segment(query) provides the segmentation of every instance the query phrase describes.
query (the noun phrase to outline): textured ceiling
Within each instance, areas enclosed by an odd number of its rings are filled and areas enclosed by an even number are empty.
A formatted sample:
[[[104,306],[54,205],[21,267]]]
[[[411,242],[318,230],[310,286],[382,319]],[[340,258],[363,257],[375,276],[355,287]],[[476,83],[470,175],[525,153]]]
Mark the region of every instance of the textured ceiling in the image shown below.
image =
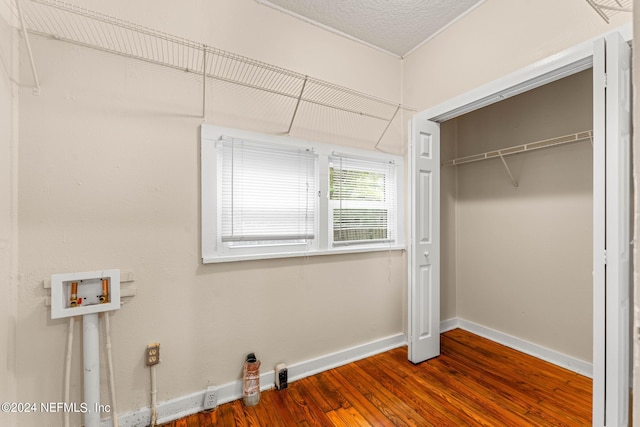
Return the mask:
[[[341,34],[400,57],[405,56],[417,47],[485,0],[257,0],[257,2],[274,8],[334,32]]]

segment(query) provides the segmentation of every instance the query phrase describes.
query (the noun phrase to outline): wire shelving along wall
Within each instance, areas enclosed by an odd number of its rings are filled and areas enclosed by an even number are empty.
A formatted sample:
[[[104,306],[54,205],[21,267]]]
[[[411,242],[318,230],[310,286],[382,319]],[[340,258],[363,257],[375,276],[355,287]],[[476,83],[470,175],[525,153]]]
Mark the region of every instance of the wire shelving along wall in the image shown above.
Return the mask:
[[[612,16],[619,12],[631,12],[632,10],[633,0],[586,0],[603,19],[608,23],[609,23],[611,16]]]
[[[39,90],[38,78],[29,43],[29,34],[39,35],[95,49],[202,76],[202,99],[203,119],[206,114],[206,92],[208,79],[246,89],[258,91],[285,103],[289,111],[286,123],[281,124],[284,132],[290,134],[298,119],[305,123],[313,122],[312,118],[300,119],[303,109],[309,114],[323,110],[332,110],[331,115],[342,114],[353,116],[346,121],[353,122],[361,119],[367,121],[366,127],[370,129],[372,123],[376,123],[374,141],[376,149],[394,121],[398,122],[401,110],[417,111],[401,104],[253,59],[180,37],[152,29],[101,13],[83,8],[58,0],[15,0],[12,10],[21,23],[30,57],[35,84],[35,93]],[[396,122],[394,128],[400,128]]]
[[[470,155],[443,161],[441,166],[456,166],[479,161],[496,158],[500,159],[514,187],[518,187],[519,185],[512,173],[505,159],[506,156],[559,146],[575,142],[590,140],[593,145],[593,130],[584,131],[562,136],[527,143],[515,146],[493,150],[488,152]]]

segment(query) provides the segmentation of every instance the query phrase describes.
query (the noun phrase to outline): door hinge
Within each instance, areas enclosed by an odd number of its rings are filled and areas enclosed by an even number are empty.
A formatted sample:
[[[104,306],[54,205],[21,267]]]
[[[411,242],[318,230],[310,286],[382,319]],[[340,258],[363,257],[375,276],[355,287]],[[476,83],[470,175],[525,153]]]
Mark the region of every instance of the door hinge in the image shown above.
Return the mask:
[[[605,266],[607,263],[607,252],[605,249],[603,252],[603,259]]]
[[[604,73],[603,78],[603,87],[606,88],[607,88],[607,84],[608,80],[607,77],[607,73]]]

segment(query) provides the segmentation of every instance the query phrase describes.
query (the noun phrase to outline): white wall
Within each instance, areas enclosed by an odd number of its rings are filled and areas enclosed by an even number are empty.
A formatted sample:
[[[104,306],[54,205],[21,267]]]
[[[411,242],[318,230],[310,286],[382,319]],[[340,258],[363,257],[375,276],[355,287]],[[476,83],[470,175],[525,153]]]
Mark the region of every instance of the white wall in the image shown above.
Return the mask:
[[[441,242],[440,309],[440,316],[442,320],[453,319],[458,315],[457,307],[458,303],[457,292],[457,226],[457,191],[458,187],[457,180],[458,176],[456,167],[441,168],[440,184],[441,190],[440,202],[441,234]],[[457,124],[455,120],[442,123],[440,128],[441,134],[441,160],[452,159],[458,157],[458,145]]]
[[[15,83],[17,78],[17,35],[9,23],[9,14],[4,5],[0,5],[0,292],[4,295],[0,299],[0,348],[6,349],[0,353],[0,401],[16,401],[15,357],[16,289],[15,267],[17,262],[16,191],[17,185],[16,181],[17,115],[17,88]],[[15,423],[15,418],[12,414],[0,413],[0,424],[11,425]]]
[[[44,38],[34,38],[33,46],[42,82],[41,96],[31,95],[29,68],[22,68],[20,104],[20,165],[19,208],[21,281],[18,308],[17,368],[19,401],[61,401],[67,321],[49,319],[42,282],[53,274],[115,267],[134,273],[137,295],[112,316],[115,375],[121,414],[149,405],[149,372],[142,362],[145,345],[155,341],[161,342],[162,361],[158,369],[159,402],[239,379],[244,355],[254,350],[268,371],[278,362],[297,363],[403,332],[407,262],[402,251],[204,265],[200,261],[199,131],[202,89],[198,77]],[[93,3],[113,9],[107,12],[137,22],[384,97],[400,98],[400,65],[398,60],[298,21],[249,0],[190,3],[163,1]],[[214,89],[209,104],[208,123],[256,128],[256,122],[225,115],[225,108]],[[23,419],[24,425],[42,425],[61,420],[62,415],[39,414]],[[81,401],[81,368],[77,364],[72,377],[72,400]],[[404,150],[404,140],[397,138],[387,148]],[[78,346],[74,356],[78,364],[82,362]],[[102,392],[107,397],[106,380]]]
[[[422,111],[502,77],[618,27],[630,21],[631,13],[616,13],[608,25],[585,1],[523,0],[490,0],[466,15],[455,24],[407,57],[404,62],[403,83],[404,102]]]

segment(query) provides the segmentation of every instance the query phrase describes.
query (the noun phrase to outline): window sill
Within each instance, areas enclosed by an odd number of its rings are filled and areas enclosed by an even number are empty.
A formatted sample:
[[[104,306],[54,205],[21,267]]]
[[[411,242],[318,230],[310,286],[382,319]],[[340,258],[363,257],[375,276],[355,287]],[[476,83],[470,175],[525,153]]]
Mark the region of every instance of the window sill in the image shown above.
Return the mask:
[[[202,257],[203,264],[221,263],[256,260],[276,259],[283,258],[303,257],[346,254],[380,252],[397,251],[406,249],[406,245],[391,245],[383,247],[347,247],[329,250],[320,250],[305,252],[293,252],[285,253],[263,254],[241,255],[213,257]]]

